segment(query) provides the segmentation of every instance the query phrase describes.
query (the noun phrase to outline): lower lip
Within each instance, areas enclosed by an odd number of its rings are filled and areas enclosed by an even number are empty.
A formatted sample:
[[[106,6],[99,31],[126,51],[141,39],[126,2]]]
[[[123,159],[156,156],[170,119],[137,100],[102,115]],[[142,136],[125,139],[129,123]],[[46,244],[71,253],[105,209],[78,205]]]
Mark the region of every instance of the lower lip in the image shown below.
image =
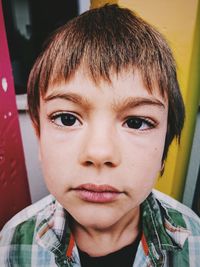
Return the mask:
[[[113,201],[121,194],[118,192],[111,192],[107,191],[99,192],[87,190],[81,189],[80,190],[76,190],[76,192],[81,199],[85,201],[96,203],[108,203]]]

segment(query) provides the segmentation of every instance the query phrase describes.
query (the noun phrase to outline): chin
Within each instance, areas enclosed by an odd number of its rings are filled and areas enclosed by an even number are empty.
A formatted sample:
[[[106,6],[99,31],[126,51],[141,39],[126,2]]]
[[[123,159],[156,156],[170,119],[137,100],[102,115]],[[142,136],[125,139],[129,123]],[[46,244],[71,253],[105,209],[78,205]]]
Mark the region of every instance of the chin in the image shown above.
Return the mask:
[[[112,219],[100,218],[98,215],[98,218],[91,220],[83,220],[85,219],[77,221],[77,222],[85,228],[88,229],[92,229],[98,231],[105,231],[109,229],[113,226],[115,225],[116,221]]]
[[[101,212],[97,209],[92,211],[88,210],[79,211],[77,209],[76,212],[70,212],[71,215],[78,224],[84,227],[89,229],[90,228],[98,230],[102,230],[107,229],[111,227],[117,223],[120,219],[118,215],[117,217],[116,211],[114,215],[114,213],[109,211],[105,208],[106,209]]]

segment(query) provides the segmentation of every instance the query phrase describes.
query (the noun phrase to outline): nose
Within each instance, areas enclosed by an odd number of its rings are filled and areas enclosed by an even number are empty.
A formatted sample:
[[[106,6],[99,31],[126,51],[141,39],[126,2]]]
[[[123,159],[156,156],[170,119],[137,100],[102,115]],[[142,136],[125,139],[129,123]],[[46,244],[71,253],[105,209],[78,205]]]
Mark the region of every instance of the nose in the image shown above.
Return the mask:
[[[102,126],[104,127],[95,127],[92,129],[88,129],[88,133],[85,135],[83,145],[79,155],[80,155],[80,161],[81,165],[88,166],[93,166],[97,168],[100,168],[104,166],[111,167],[117,167],[120,163],[121,161],[119,145],[116,134],[115,130],[110,127],[106,127]]]

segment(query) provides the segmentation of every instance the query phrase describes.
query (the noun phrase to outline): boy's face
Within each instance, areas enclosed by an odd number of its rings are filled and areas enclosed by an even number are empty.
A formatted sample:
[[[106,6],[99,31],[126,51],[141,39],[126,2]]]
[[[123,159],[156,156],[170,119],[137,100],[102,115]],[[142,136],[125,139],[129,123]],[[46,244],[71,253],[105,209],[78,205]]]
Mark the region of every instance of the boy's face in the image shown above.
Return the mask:
[[[138,71],[122,72],[119,76],[112,74],[112,84],[102,81],[96,86],[81,68],[68,83],[49,88],[45,97],[41,99],[40,116],[40,156],[45,179],[49,190],[78,223],[88,228],[105,229],[123,221],[131,219],[139,213],[139,205],[148,195],[154,185],[157,175],[161,168],[161,163],[167,127],[167,121],[168,107],[167,100],[160,95],[156,87],[151,95],[145,88]]]

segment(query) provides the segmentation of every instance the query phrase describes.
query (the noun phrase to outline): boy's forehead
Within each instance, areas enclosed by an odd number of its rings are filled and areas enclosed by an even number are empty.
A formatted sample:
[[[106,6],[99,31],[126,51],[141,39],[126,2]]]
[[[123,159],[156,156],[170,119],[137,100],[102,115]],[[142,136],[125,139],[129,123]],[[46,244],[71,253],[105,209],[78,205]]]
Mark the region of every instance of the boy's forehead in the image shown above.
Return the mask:
[[[60,95],[65,94],[69,92],[74,94],[79,93],[83,95],[90,95],[93,89],[98,91],[103,92],[109,88],[110,93],[114,96],[118,98],[122,98],[126,96],[128,91],[130,96],[134,96],[138,94],[142,96],[156,97],[164,102],[168,102],[166,95],[162,96],[157,84],[157,82],[152,83],[154,84],[152,90],[148,89],[143,81],[142,76],[140,70],[131,68],[122,70],[118,73],[111,71],[108,79],[106,79],[102,76],[98,77],[98,79],[93,79],[89,72],[86,68],[80,67],[67,79],[61,78],[56,81],[58,82],[49,84],[48,88],[43,98],[45,99],[55,95]]]

